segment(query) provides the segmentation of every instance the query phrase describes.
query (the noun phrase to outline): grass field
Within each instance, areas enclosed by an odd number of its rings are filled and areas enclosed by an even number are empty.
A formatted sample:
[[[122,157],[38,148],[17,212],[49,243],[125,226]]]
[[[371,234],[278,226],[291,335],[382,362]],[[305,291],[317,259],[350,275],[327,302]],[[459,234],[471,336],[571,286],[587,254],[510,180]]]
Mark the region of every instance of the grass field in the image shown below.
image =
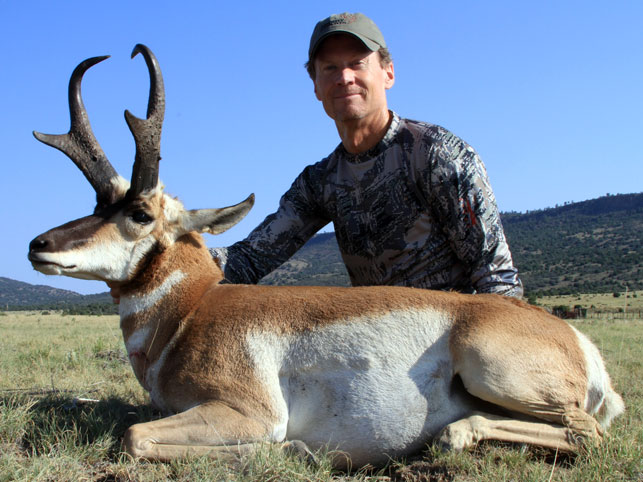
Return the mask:
[[[537,299],[538,304],[550,308],[557,305],[564,305],[572,307],[575,305],[579,305],[585,308],[600,310],[611,310],[624,312],[639,313],[643,310],[643,291],[635,291],[627,292],[621,291],[616,298],[613,293],[584,294],[572,295],[563,295],[553,296]]]
[[[539,449],[485,442],[473,451],[459,454],[439,452],[431,447],[411,460],[391,462],[387,468],[350,474],[332,472],[325,459],[315,468],[268,446],[255,456],[244,459],[236,466],[227,466],[208,459],[194,459],[166,464],[135,462],[120,451],[121,436],[130,424],[160,417],[147,405],[148,399],[136,381],[127,361],[116,316],[66,316],[36,312],[7,312],[0,315],[0,481],[16,480],[35,481],[39,480],[146,481],[169,480],[311,480],[534,481],[643,480],[643,422],[643,320],[586,320],[573,324],[593,339],[602,351],[617,389],[624,397],[627,412],[616,421],[600,446],[589,447],[573,458]]]

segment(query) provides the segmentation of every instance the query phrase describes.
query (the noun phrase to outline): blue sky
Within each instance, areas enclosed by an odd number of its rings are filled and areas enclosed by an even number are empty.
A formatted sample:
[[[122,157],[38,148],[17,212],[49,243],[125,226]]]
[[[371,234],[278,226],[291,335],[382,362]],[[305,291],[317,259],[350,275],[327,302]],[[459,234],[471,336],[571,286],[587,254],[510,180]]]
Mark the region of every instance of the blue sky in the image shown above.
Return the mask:
[[[544,1],[398,1],[393,8],[390,1],[258,2],[127,1],[0,1],[0,66],[0,105],[3,119],[0,139],[3,173],[0,180],[3,232],[0,250],[0,276],[88,293],[106,290],[102,283],[44,276],[32,270],[26,258],[28,241],[49,228],[91,213],[95,194],[72,162],[59,152],[37,142],[30,132],[63,133],[68,131],[67,83],[73,67],[86,58],[109,53],[113,57],[91,69],[85,76],[83,94],[95,134],[115,168],[129,179],[135,147],[122,115],[125,109],[144,116],[149,82],[143,59],[128,57],[135,43],[145,43],[154,51],[164,72],[167,100],[162,149],[161,177],[169,191],[191,208],[220,207],[236,203],[253,191],[258,198],[254,209],[243,222],[224,235],[207,238],[210,246],[230,244],[240,239],[277,207],[279,198],[300,171],[330,153],[339,141],[333,122],[326,117],[304,69],[309,38],[316,21],[334,12],[361,11],[373,18],[385,35],[394,60],[397,82],[389,94],[389,106],[403,116],[443,125],[475,147],[485,162],[501,210],[522,212],[605,195],[643,191],[643,155],[640,148],[643,130],[643,1]]]

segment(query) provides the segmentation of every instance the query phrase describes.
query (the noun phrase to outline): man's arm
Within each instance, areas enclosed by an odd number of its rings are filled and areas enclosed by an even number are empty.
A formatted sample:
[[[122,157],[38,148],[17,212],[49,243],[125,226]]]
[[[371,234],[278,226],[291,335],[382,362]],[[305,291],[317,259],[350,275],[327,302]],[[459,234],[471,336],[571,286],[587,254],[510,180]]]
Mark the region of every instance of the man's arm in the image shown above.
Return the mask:
[[[457,257],[470,268],[471,283],[477,292],[502,294],[507,296],[522,297],[523,289],[506,240],[495,198],[483,163],[474,150],[460,139],[452,135],[447,137],[435,148],[430,181],[431,185],[432,202],[455,251]]]
[[[314,186],[315,166],[308,166],[294,182],[291,187],[281,198],[278,210],[269,216],[243,240],[226,248],[214,248],[210,250],[223,269],[226,281],[233,283],[254,284],[288,259],[312,237],[315,233],[330,221],[316,204],[316,194],[311,186]]]

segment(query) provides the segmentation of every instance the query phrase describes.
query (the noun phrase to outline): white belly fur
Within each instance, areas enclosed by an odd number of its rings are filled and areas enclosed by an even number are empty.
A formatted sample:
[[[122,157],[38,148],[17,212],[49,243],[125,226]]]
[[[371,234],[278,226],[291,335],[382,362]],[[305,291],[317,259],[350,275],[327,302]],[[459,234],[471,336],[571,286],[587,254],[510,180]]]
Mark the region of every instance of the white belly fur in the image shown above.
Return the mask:
[[[324,446],[349,452],[355,465],[367,456],[372,463],[374,453],[383,459],[419,449],[446,424],[463,416],[467,411],[466,405],[449,394],[452,375],[452,363],[448,348],[448,337],[451,321],[445,314],[435,311],[409,311],[391,312],[376,318],[365,317],[336,324],[303,334],[283,336],[255,332],[247,338],[247,346],[254,360],[256,373],[264,383],[273,400],[279,421],[273,432],[273,440],[294,439],[302,440],[314,449]]]

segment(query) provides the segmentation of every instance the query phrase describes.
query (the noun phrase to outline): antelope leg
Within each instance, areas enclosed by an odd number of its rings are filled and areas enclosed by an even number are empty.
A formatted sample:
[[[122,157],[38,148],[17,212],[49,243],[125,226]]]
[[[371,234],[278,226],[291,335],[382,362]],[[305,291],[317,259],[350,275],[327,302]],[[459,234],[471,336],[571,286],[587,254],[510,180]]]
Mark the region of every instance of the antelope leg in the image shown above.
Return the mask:
[[[514,443],[525,443],[568,452],[574,452],[578,450],[579,443],[583,436],[598,440],[598,434],[589,432],[580,433],[572,427],[537,421],[518,420],[480,412],[476,412],[470,416],[447,425],[438,436],[437,441],[439,445],[445,449],[462,450],[472,447],[484,440],[495,440]]]
[[[239,456],[252,452],[262,443],[269,440],[269,424],[246,416],[219,402],[208,402],[178,414],[155,421],[133,425],[126,432],[123,443],[125,451],[134,457],[160,461],[167,461],[188,456],[202,456],[206,455],[229,461],[238,460]]]

